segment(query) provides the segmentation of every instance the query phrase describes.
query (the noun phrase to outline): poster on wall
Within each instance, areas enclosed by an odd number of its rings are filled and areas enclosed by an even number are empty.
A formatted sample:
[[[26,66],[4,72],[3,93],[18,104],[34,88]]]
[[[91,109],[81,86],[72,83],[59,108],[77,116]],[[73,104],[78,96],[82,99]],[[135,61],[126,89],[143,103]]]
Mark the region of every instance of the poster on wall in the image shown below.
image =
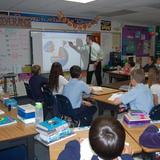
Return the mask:
[[[111,31],[111,21],[109,21],[101,20],[101,30],[104,31]]]
[[[122,30],[122,54],[125,55],[131,55],[142,56],[146,56],[150,54],[151,50],[151,46],[150,42],[151,40],[151,36],[149,34],[148,29],[147,27],[135,26],[124,26]]]

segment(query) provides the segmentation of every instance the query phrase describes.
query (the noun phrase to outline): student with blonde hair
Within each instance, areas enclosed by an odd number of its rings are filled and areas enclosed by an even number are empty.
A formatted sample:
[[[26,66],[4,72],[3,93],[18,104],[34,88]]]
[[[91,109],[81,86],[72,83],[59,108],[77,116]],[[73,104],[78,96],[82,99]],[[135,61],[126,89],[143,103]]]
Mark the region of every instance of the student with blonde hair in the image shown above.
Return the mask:
[[[151,109],[153,106],[153,97],[151,92],[148,86],[144,85],[145,77],[143,69],[136,69],[138,70],[133,70],[131,73],[131,78],[130,82],[132,86],[132,89],[128,91],[129,92],[123,94],[121,97],[117,98],[114,100],[114,104],[117,105],[122,103],[126,105],[128,104],[130,106],[131,110],[139,110],[143,111],[147,113],[149,113]]]

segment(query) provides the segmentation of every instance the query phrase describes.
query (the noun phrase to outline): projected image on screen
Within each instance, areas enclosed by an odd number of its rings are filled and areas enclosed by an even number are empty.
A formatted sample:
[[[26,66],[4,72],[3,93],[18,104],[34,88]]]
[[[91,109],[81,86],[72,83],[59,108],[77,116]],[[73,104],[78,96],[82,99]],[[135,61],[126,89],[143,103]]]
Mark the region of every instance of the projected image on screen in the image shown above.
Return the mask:
[[[57,62],[61,63],[63,67],[63,70],[69,70],[72,65],[78,65],[84,68],[85,63],[82,59],[82,57],[86,55],[84,55],[81,57],[82,54],[70,47],[68,43],[70,41],[79,46],[79,47],[83,46],[84,43],[85,45],[86,34],[74,33],[66,33],[48,32],[44,32],[42,35],[42,47],[43,67],[43,71],[47,72],[50,71],[50,70],[52,63]]]

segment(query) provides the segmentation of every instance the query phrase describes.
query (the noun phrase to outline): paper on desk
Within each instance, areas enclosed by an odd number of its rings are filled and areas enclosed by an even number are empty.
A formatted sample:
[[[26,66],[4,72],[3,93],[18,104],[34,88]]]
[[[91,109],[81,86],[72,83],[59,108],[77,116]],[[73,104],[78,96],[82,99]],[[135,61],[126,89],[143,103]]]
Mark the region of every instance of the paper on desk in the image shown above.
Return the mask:
[[[102,87],[97,86],[93,86],[91,87],[93,92],[99,92],[103,91]]]
[[[88,71],[94,71],[95,69],[94,64],[89,64],[89,68]]]
[[[114,101],[116,97],[117,98],[121,97],[123,93],[115,93],[113,94],[112,95],[112,96],[108,98],[108,100],[113,101]]]
[[[5,113],[4,111],[0,110],[0,115],[1,115]]]

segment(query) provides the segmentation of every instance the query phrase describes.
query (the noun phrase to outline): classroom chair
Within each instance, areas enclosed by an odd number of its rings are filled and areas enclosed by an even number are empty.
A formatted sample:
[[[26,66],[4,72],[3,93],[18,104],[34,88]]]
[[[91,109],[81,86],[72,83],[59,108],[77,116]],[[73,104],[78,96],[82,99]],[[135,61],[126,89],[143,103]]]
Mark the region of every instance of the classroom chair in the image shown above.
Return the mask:
[[[47,120],[53,118],[53,117],[58,115],[58,111],[56,103],[56,96],[53,95],[51,90],[50,90],[49,86],[45,84],[45,85],[42,86],[42,91],[44,98],[43,109],[44,115],[44,119]]]
[[[24,84],[26,92],[28,98],[33,99],[35,98],[33,97],[30,85],[28,83],[24,82]]]
[[[8,85],[7,87],[8,81],[7,83],[8,79],[12,79],[10,81],[12,85],[14,94],[14,97],[18,96],[17,95],[16,81],[15,79],[16,75],[17,74],[11,73],[7,73],[9,74],[6,74],[3,76],[4,80],[4,92],[7,92]]]
[[[61,118],[67,120],[65,121],[70,121],[70,123],[71,127],[75,127],[76,125],[76,127],[80,125],[80,119],[77,118],[77,116],[74,111],[72,107],[72,105],[70,101],[66,96],[59,94],[57,94],[56,97],[58,112]]]

